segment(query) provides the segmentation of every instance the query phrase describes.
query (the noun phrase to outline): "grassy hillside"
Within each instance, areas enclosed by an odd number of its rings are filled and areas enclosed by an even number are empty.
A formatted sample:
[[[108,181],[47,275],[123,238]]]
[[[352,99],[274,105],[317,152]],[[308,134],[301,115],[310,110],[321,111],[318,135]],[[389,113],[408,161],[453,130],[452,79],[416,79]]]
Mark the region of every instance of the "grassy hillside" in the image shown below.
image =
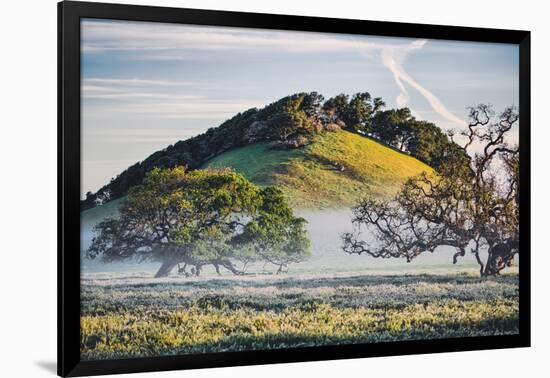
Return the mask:
[[[80,215],[82,228],[91,228],[108,217],[112,217],[117,215],[119,206],[125,197],[110,201],[100,206],[89,209],[82,211]]]
[[[259,143],[228,151],[214,158],[200,168],[231,167],[259,185],[279,185],[289,197],[294,207],[305,208],[329,208],[349,206],[362,197],[368,195],[380,198],[389,196],[395,193],[406,178],[432,169],[416,159],[387,147],[373,140],[345,131],[317,133],[312,143],[302,149],[284,150],[271,149],[267,143]]]
[[[113,217],[117,216],[119,206],[125,197],[110,201],[102,205],[82,211],[80,215],[81,232],[80,236],[81,240],[80,248],[80,252],[83,257],[85,251],[90,245],[94,236],[93,228],[107,217]],[[89,264],[90,260],[85,263]]]

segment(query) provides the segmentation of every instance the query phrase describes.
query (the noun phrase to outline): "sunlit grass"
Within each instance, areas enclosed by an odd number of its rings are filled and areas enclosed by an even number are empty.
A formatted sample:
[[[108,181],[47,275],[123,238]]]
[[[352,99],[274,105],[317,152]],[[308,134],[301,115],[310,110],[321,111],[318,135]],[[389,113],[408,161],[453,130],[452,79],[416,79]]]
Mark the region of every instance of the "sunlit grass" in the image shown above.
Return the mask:
[[[366,195],[372,195],[376,197],[388,197],[397,191],[406,178],[431,170],[428,166],[416,159],[368,138],[345,131],[319,133],[314,137],[311,144],[301,149],[291,150],[270,149],[267,144],[256,144],[229,151],[217,156],[202,167],[231,167],[259,185],[277,185],[286,192],[295,207],[306,208],[328,208],[348,206],[356,203],[358,199]]]
[[[322,345],[341,343],[361,343],[415,339],[504,334],[517,332],[518,301],[502,299],[488,302],[460,302],[455,300],[439,303],[416,304],[403,307],[371,308],[340,308],[327,304],[308,304],[287,308],[282,311],[267,310],[261,311],[246,308],[238,309],[208,305],[203,307],[195,305],[183,310],[167,311],[141,311],[133,313],[120,312],[99,316],[82,316],[81,352],[85,359],[147,356],[173,354],[228,351]]]
[[[518,305],[517,276],[495,278],[418,276],[398,277],[370,277],[358,276],[326,280],[319,279],[278,281],[222,281],[212,280],[203,282],[159,284],[128,284],[108,286],[84,286],[82,294],[81,339],[81,354],[83,359],[99,359],[295,347],[337,344],[509,334],[518,332]]]

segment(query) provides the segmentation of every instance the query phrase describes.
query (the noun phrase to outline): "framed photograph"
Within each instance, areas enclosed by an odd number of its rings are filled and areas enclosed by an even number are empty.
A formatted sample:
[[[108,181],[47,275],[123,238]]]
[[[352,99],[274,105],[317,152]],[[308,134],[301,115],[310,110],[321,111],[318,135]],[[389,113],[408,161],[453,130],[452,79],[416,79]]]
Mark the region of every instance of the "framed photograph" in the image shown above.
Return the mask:
[[[530,346],[530,32],[506,30],[64,1],[58,4],[59,34],[59,211],[58,375],[74,376],[519,347]]]

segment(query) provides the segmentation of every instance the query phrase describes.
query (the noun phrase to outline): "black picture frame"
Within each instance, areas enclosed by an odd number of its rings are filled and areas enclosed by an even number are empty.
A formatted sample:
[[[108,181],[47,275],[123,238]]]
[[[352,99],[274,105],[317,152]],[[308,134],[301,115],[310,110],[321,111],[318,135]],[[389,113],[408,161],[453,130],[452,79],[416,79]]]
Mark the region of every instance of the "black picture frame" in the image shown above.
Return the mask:
[[[58,375],[63,376],[76,376],[204,368],[289,362],[344,359],[367,357],[523,347],[530,347],[530,107],[530,31],[523,31],[370,21],[280,15],[144,6],[64,1],[58,4]],[[456,339],[424,340],[269,350],[115,360],[80,361],[80,256],[76,252],[80,242],[80,108],[80,18],[93,18],[220,26],[372,35],[518,44],[519,50],[520,173],[520,246],[522,253],[519,280],[519,335],[473,337]]]

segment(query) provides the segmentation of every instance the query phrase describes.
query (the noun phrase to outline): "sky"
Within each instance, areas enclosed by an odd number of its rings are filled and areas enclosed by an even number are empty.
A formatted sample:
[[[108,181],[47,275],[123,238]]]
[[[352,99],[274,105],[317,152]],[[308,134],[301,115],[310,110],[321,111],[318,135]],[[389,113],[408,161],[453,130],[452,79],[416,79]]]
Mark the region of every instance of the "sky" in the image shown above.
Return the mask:
[[[497,112],[511,105],[519,106],[519,62],[518,45],[301,32],[89,19],[83,19],[81,23],[81,139],[82,162],[81,193],[94,192],[130,165],[143,160],[153,152],[217,126],[237,113],[253,107],[262,107],[282,97],[295,93],[317,91],[327,98],[342,93],[368,92],[375,97],[382,97],[389,108],[409,107],[416,118],[433,122],[443,129],[459,130],[467,126],[467,107],[482,103],[491,104]]]

